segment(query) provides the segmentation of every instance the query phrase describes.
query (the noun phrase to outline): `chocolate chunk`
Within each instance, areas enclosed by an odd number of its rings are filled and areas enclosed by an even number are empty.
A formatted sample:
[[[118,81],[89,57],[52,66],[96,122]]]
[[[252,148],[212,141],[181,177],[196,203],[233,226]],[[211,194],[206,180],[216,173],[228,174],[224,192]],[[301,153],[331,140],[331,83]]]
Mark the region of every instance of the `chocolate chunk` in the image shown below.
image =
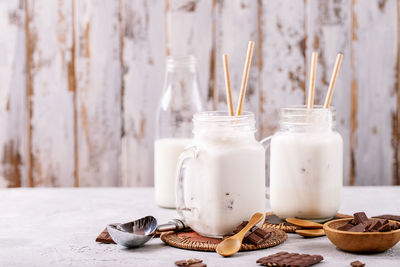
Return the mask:
[[[357,224],[355,220],[356,219],[351,219],[353,220],[349,221],[350,224],[355,225]]]
[[[190,259],[183,260],[179,260],[175,262],[175,265],[179,266],[183,266],[200,267],[206,267],[207,265],[203,263],[202,264],[202,260],[193,258],[188,258]]]
[[[208,266],[204,263],[194,263],[196,264],[191,264],[190,267],[206,267]]]
[[[370,232],[375,231],[377,231],[380,226],[381,228],[382,224],[380,220],[377,220],[371,224],[366,230]]]
[[[96,239],[95,241],[98,242],[106,244],[116,244],[112,239],[107,230],[107,228],[105,228],[99,235]]]
[[[354,213],[354,220],[356,224],[363,223],[367,222],[368,220],[368,218],[364,212],[356,212],[358,213]]]
[[[233,230],[233,234],[235,234],[239,232],[247,225],[248,221],[244,221]]]
[[[360,224],[358,224],[354,226],[347,231],[351,232],[364,232],[365,230],[365,224],[364,226],[361,222]]]
[[[372,218],[378,218],[383,219],[392,220],[400,222],[400,215],[391,215],[387,214],[385,215],[375,216]]]
[[[385,223],[387,224],[384,224],[377,229],[378,232],[384,232],[391,231],[391,225],[389,223]]]
[[[262,229],[257,227],[253,227],[251,231],[252,232],[259,236],[260,237],[264,239],[267,239],[271,234],[271,233],[266,231]]]
[[[246,236],[244,240],[246,244],[247,243],[251,243],[257,245],[261,244],[262,242],[270,237],[271,233],[269,232],[267,232],[262,229],[257,227],[253,227],[250,231]]]
[[[357,260],[358,261],[354,261],[349,264],[353,267],[361,267],[365,266],[365,263],[363,263]]]
[[[246,243],[257,245],[261,244],[265,239],[269,238],[271,234],[256,226],[255,226],[249,230],[249,231],[245,236],[243,241]],[[235,234],[239,232],[246,226],[248,222],[246,221],[244,221],[238,226],[234,229],[233,233]]]
[[[400,224],[395,222],[389,222],[390,226],[391,224],[391,229],[394,230],[400,229]]]
[[[303,254],[283,252],[278,252],[280,253],[273,254],[266,257],[261,258],[256,261],[258,263],[265,266],[300,266],[304,267],[313,265],[314,264],[318,263],[323,260],[323,257],[319,255],[315,255]]]
[[[337,228],[337,230],[346,231],[347,231],[353,227],[355,226],[349,222],[348,223],[344,225]]]
[[[257,245],[261,244],[264,240],[263,238],[254,233],[250,233],[247,237],[246,236],[244,240],[246,244],[247,243],[251,243],[255,245]]]

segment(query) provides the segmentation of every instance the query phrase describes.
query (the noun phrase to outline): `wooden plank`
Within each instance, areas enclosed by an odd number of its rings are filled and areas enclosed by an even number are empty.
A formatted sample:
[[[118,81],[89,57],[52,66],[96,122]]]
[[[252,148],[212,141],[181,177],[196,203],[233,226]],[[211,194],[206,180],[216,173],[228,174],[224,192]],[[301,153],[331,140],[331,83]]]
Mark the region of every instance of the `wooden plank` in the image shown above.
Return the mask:
[[[165,2],[156,0],[137,0],[133,1],[125,1],[122,6],[123,44],[122,57],[124,70],[123,77],[123,117],[124,129],[122,140],[121,162],[122,166],[122,186],[148,186],[153,184],[153,147],[155,114],[163,84],[166,48],[164,31],[159,30],[164,28],[165,18]]]
[[[305,6],[303,0],[273,0],[269,1],[260,1],[260,6],[261,12],[259,16],[260,32],[259,42],[262,47],[260,58],[261,71],[259,76],[260,88],[259,118],[259,128],[260,136],[263,137],[273,134],[276,129],[278,122],[278,116],[279,108],[288,105],[293,105],[304,104],[305,76],[305,61],[304,57],[305,49],[305,27],[304,14]]]
[[[400,1],[396,1],[397,5],[396,7],[397,13],[397,40],[396,63],[396,79],[395,83],[396,101],[396,111],[393,115],[393,140],[392,144],[394,149],[393,182],[394,185],[400,185],[400,48],[399,50],[400,44]]]
[[[257,19],[258,11],[258,2],[251,0],[241,1],[243,0],[225,0],[216,2],[215,13],[215,27],[216,33],[215,35],[216,41],[214,69],[215,75],[215,85],[217,108],[221,110],[227,110],[225,90],[225,85],[222,61],[222,54],[229,54],[229,60],[234,108],[236,110],[243,73],[244,66],[248,44],[250,40],[255,41],[255,46],[250,74],[248,82],[244,106],[244,110],[248,110],[258,114],[258,80],[259,68],[258,61],[259,57],[258,30],[258,23]]]
[[[86,1],[76,1],[76,29],[77,33],[76,61],[75,66],[76,74],[77,98],[76,96],[77,119],[78,156],[79,165],[78,174],[80,186],[113,186],[118,185],[119,175],[120,138],[121,134],[121,63],[120,59],[121,47],[120,16],[119,12],[120,6],[119,1],[84,0]]]
[[[395,87],[397,42],[396,38],[397,30],[397,11],[396,0],[381,1],[367,0],[360,1],[352,0],[352,63],[353,73],[351,90],[352,90],[351,144],[353,163],[350,184],[363,185],[387,185],[392,184],[393,175],[394,153],[392,146],[392,116],[396,108],[396,100],[393,96]]]
[[[215,6],[215,1],[205,0],[192,1],[182,0],[166,0],[166,31],[167,55],[185,55],[192,54],[196,56],[199,62],[198,66],[199,74],[199,82],[202,89],[202,97],[208,102],[210,107],[215,105],[214,99],[216,94],[214,91],[215,86],[214,81],[215,77],[213,73],[214,60],[213,45],[213,29],[214,25],[213,14]]]
[[[2,55],[0,61],[0,119],[2,127],[0,127],[0,153],[1,157],[0,172],[0,187],[10,187],[29,186],[27,168],[28,158],[26,136],[27,124],[25,78],[26,51],[25,44],[25,9],[24,2],[19,0],[13,0],[11,1],[0,1],[0,31],[3,35],[0,39],[0,54]]]
[[[293,105],[304,104],[305,98],[305,55],[305,5],[303,0],[273,0],[269,1],[259,1],[259,12],[258,16],[259,28],[259,45],[260,49],[258,59],[258,64],[260,69],[259,80],[259,102],[258,127],[260,139],[271,135],[277,130],[280,108],[289,105]],[[269,174],[269,154],[267,151],[266,162],[266,173]]]
[[[30,147],[30,163],[31,181],[36,186],[74,186],[74,148],[73,119],[73,88],[69,88],[69,77],[71,71],[72,27],[72,6],[70,1],[57,1],[29,0],[26,2],[28,19],[27,28],[27,70],[28,74],[27,86],[29,98],[28,106],[29,110],[30,124],[28,143]]]
[[[351,26],[351,2],[346,0],[330,0],[326,1],[316,0],[311,0],[307,2],[307,50],[306,77],[309,77],[311,53],[316,50],[319,54],[317,70],[315,104],[323,105],[336,57],[338,52],[342,52],[344,57],[336,86],[332,104],[337,110],[336,117],[337,127],[337,131],[342,135],[344,143],[344,183],[349,185],[350,175],[350,118],[351,92],[349,89],[351,86],[351,69],[350,65],[351,53]],[[308,89],[308,82],[306,87]]]

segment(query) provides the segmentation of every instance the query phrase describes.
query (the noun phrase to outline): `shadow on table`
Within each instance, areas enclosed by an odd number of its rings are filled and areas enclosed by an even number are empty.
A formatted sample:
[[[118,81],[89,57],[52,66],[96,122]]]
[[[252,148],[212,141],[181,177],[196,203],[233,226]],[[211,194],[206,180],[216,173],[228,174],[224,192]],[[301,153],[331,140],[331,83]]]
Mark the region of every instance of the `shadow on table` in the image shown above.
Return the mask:
[[[129,252],[149,252],[154,250],[158,250],[167,246],[163,243],[152,243],[154,244],[149,243],[151,244],[146,244],[140,247],[134,248],[122,248],[122,250]]]

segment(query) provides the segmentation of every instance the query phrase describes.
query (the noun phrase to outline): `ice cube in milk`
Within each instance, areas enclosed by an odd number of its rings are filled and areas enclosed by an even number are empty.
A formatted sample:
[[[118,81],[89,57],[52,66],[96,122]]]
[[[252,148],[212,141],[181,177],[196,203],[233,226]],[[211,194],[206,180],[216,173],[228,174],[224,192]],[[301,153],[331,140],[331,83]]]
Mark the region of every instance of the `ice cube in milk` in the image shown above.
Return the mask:
[[[291,217],[296,217],[310,219],[316,218],[317,219],[334,217],[340,206],[343,171],[343,142],[339,133],[332,131],[315,131],[313,132],[290,132],[278,133],[272,138],[271,145],[270,174],[270,202],[272,210],[280,217],[284,218]]]
[[[169,208],[175,208],[175,181],[176,167],[179,156],[183,151],[186,146],[189,145],[192,140],[191,138],[163,138],[155,141],[154,150],[154,155],[155,199],[158,206]]]
[[[265,150],[254,138],[242,138],[232,139],[216,138],[212,140],[205,138],[198,138],[194,143],[199,150],[198,159],[190,162],[186,170],[188,179],[185,184],[185,203],[193,210],[185,215],[185,220],[189,223],[190,227],[200,234],[208,236],[221,236],[231,233],[234,228],[242,222],[249,219],[256,212],[264,213],[266,208],[265,189]]]

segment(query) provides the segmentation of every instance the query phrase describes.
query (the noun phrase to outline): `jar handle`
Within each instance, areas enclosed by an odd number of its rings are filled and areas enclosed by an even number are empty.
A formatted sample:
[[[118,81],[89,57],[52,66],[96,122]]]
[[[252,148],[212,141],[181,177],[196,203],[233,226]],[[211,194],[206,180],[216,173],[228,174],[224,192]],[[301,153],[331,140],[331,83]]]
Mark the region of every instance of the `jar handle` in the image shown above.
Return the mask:
[[[270,147],[271,141],[273,136],[268,136],[270,137],[267,137],[261,140],[260,143],[264,148],[266,150]],[[270,197],[270,193],[268,189],[266,187],[266,199],[270,200],[269,199]],[[268,186],[267,186],[269,189],[269,182],[268,180]],[[266,176],[267,177],[268,173]]]
[[[188,160],[196,159],[198,155],[198,148],[195,146],[190,146],[185,148],[183,152],[180,155],[178,159],[176,174],[175,182],[176,194],[176,208],[177,212],[180,216],[184,218],[183,211],[191,211],[191,208],[187,207],[185,200],[184,184],[185,180],[185,175],[182,171],[185,167],[186,164]]]

